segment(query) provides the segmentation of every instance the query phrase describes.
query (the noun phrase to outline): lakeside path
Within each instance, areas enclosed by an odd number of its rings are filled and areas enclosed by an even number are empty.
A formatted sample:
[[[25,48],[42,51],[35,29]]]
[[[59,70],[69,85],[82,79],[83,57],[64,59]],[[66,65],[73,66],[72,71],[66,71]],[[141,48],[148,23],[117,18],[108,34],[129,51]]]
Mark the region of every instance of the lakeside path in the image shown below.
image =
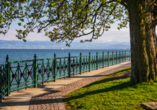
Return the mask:
[[[62,101],[62,96],[63,96],[75,90],[91,83],[101,78],[106,75],[108,75],[123,68],[131,66],[131,62],[129,61],[127,62],[125,62],[107,67],[101,68],[97,70],[94,70],[90,72],[86,72],[79,75],[72,76],[71,78],[59,79],[55,82],[44,83],[43,85],[41,84],[37,87],[39,88],[27,88],[27,90],[23,89],[22,89],[18,92],[11,92],[11,94],[3,100],[1,105],[0,106],[0,110],[65,110],[65,107],[63,102]]]

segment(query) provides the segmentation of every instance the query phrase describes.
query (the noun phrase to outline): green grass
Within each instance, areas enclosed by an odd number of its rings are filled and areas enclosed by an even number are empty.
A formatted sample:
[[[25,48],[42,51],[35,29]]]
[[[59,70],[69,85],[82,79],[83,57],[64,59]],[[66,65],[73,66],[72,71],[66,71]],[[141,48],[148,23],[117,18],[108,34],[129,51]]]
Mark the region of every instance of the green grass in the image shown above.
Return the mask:
[[[88,85],[74,91],[66,95],[63,99],[64,102],[66,107],[66,110],[143,110],[143,109],[140,105],[141,103],[148,102],[157,101],[157,82],[147,83],[135,84],[130,82],[130,78],[129,77],[118,79],[108,78],[110,77],[117,74],[125,73],[131,71],[131,68],[129,67],[111,74],[112,75],[106,76]]]

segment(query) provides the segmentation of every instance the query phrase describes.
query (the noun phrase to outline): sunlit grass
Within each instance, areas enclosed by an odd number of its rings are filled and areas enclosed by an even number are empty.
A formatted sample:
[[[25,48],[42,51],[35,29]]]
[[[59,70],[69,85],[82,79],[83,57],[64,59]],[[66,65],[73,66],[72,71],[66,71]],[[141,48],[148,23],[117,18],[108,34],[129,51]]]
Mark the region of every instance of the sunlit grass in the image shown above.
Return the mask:
[[[118,79],[114,79],[109,77],[119,74],[129,72],[131,71],[131,68],[129,67],[111,74],[112,75],[106,76],[84,87],[70,93],[66,95],[63,99],[64,102],[67,110],[113,110],[143,110],[143,109],[140,105],[141,103],[148,102],[157,101],[157,82],[147,83],[135,84],[131,82],[129,77]]]

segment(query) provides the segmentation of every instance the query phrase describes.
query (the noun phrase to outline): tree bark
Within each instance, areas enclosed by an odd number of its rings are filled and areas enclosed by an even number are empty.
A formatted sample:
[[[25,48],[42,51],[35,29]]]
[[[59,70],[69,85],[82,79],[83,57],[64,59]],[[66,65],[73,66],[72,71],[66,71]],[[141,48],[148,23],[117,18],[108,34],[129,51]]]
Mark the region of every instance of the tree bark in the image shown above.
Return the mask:
[[[153,28],[153,33],[155,44],[156,57],[157,60],[157,38],[156,31],[156,27]],[[157,19],[157,11],[154,11],[153,14],[153,20]],[[153,10],[155,8],[156,10],[157,6],[153,6]]]
[[[152,80],[154,81],[156,78],[156,68],[155,59],[156,55],[154,42],[153,35],[153,29],[151,28],[152,20],[152,14],[150,11],[152,8],[152,4],[151,4],[153,0],[127,0],[128,4],[129,10],[128,8],[129,13],[129,17],[130,21],[129,20],[130,29],[130,33],[131,51],[131,65],[132,69],[131,76],[131,81],[136,83],[147,82],[151,81]]]

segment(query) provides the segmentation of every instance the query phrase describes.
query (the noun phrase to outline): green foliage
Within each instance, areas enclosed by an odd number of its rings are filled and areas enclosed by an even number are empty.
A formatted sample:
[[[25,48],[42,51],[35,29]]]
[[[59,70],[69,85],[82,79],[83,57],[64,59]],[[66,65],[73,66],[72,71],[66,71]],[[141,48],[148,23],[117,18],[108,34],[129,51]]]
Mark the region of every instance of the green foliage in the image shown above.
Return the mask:
[[[90,34],[92,35],[91,39],[85,41],[91,43],[92,39],[96,39],[101,36],[104,32],[104,31],[108,31],[110,29],[110,25],[114,23],[116,21],[120,21],[118,28],[119,29],[126,26],[128,22],[128,13],[126,9],[120,4],[122,0],[112,0],[114,1],[108,0],[10,0],[12,1],[7,0],[3,0],[0,4],[2,6],[1,8],[0,23],[0,27],[2,30],[1,29],[0,33],[5,34],[9,28],[14,19],[19,19],[19,20],[24,23],[18,23],[18,25],[24,27],[24,30],[17,30],[17,34],[16,36],[20,39],[25,39],[28,34],[28,33],[33,32],[36,28],[40,33],[43,29],[45,31],[45,35],[49,37],[50,38],[52,42],[61,42],[65,41],[67,44],[67,46],[71,46],[69,44],[76,38],[86,35]],[[81,42],[86,42],[82,40],[81,40]]]

